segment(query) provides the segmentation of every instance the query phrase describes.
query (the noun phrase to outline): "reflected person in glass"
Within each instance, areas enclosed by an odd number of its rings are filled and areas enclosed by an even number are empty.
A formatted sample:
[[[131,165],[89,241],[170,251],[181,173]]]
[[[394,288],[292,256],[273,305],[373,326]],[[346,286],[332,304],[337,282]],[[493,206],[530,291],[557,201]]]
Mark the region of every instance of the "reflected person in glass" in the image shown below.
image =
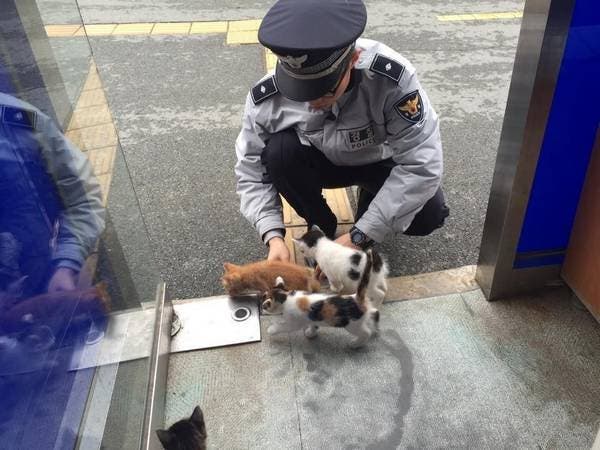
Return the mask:
[[[49,117],[33,106],[6,94],[0,93],[0,202],[0,291],[12,290],[25,298],[45,291],[51,292],[75,290],[78,275],[87,257],[94,248],[104,227],[104,211],[100,187],[93,174],[91,166],[86,156],[67,139]]]

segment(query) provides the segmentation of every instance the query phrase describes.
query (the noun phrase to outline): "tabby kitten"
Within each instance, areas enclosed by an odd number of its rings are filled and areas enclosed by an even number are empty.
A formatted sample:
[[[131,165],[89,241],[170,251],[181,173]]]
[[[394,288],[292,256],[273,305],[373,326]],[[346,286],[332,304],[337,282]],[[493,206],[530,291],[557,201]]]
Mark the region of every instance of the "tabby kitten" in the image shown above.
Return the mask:
[[[351,294],[357,292],[359,281],[364,274],[367,258],[364,251],[353,249],[330,240],[317,226],[313,227],[299,239],[294,241],[304,256],[315,260],[322,271],[327,277],[332,291],[343,294]],[[387,291],[387,284],[386,279],[388,272],[387,264],[377,252],[372,251],[372,265],[369,284],[367,288],[367,296],[377,309],[381,306]]]
[[[379,312],[371,304],[366,294],[369,282],[373,260],[372,250],[369,250],[366,255],[366,264],[358,286],[357,294],[344,296],[319,293],[315,294],[299,291],[288,291],[282,278],[278,276],[276,286],[272,291],[272,298],[266,299],[263,303],[263,309],[271,313],[282,312],[282,320],[269,326],[267,332],[271,335],[303,329],[306,337],[311,338],[315,337],[319,326],[343,327],[356,337],[351,343],[351,347],[359,347],[365,344],[372,334],[376,333],[379,319]]]
[[[203,413],[199,406],[196,406],[190,418],[182,419],[175,423],[167,430],[160,429],[156,431],[158,437],[165,450],[205,450],[207,436]]]
[[[254,293],[264,294],[270,292],[275,284],[276,278],[280,276],[285,279],[288,286],[292,289],[303,290],[317,293],[320,289],[320,283],[315,279],[311,270],[305,267],[290,263],[278,261],[260,261],[240,266],[229,263],[224,263],[224,267],[225,273],[221,280],[225,290],[230,296],[238,296],[243,294]]]

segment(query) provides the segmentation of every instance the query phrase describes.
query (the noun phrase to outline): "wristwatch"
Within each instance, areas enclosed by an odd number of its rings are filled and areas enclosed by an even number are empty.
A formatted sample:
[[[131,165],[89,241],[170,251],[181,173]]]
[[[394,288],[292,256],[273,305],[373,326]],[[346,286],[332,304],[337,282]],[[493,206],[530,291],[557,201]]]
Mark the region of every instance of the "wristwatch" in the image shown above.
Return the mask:
[[[374,244],[374,240],[370,238],[364,233],[360,230],[354,226],[350,230],[351,242],[355,245],[363,249],[366,249],[370,247]]]

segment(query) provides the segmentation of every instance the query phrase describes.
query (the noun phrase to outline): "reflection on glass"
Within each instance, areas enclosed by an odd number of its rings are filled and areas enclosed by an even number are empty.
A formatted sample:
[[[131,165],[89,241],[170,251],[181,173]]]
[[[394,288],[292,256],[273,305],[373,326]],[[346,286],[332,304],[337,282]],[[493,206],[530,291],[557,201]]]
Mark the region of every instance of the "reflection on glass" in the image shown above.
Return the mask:
[[[149,379],[149,358],[154,331],[156,290],[159,280],[139,206],[118,141],[112,117],[85,35],[49,39],[43,28],[77,6],[63,1],[64,8],[51,17],[39,13],[35,0],[14,0],[2,3],[2,20],[0,24],[0,213],[0,449],[108,449],[139,448]]]
[[[34,416],[50,406],[65,410],[76,373],[67,374],[74,348],[102,339],[110,303],[106,288],[102,283],[91,285],[89,277],[80,276],[85,261],[96,247],[105,222],[100,187],[84,154],[68,141],[49,117],[33,106],[12,96],[0,92],[0,232],[0,396],[2,403],[0,410],[0,423],[8,429],[18,431]],[[17,435],[12,437],[16,445],[24,438]],[[41,422],[51,422],[50,415],[45,415]]]

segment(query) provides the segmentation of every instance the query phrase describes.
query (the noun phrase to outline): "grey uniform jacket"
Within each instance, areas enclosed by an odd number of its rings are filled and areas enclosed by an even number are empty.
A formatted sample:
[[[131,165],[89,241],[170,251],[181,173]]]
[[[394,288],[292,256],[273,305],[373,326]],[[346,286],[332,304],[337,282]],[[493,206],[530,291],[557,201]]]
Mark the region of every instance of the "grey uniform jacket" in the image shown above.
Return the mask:
[[[54,217],[50,210],[41,212],[50,228],[55,228],[54,242],[51,257],[56,267],[69,267],[78,271],[85,259],[93,249],[104,227],[105,215],[100,188],[87,157],[72,144],[60,131],[50,118],[29,104],[6,94],[0,93],[0,162],[6,167],[12,163],[22,167],[35,165],[40,161],[46,174],[41,174],[40,178],[47,178],[53,184],[62,205],[57,212],[59,217]],[[29,171],[23,170],[12,174],[14,183],[28,183],[32,190],[44,186],[45,180],[23,179],[30,177]],[[35,193],[39,203],[44,203],[44,198],[50,189],[43,188],[44,192]]]
[[[237,162],[235,169],[237,180],[237,192],[241,199],[241,212],[255,227],[263,240],[268,231],[283,228],[281,201],[273,185],[263,182],[264,168],[261,163],[261,153],[271,134],[293,127],[303,144],[316,146],[334,165],[347,166],[364,165],[391,158],[396,164],[367,211],[355,225],[378,243],[389,233],[405,231],[426,202],[435,194],[441,183],[443,160],[438,118],[417,78],[415,69],[405,58],[382,43],[360,38],[355,45],[362,52],[355,67],[360,73],[360,80],[333,105],[331,111],[315,111],[306,103],[291,101],[279,94],[272,75],[266,76],[251,90],[247,97],[241,132],[236,141]]]

